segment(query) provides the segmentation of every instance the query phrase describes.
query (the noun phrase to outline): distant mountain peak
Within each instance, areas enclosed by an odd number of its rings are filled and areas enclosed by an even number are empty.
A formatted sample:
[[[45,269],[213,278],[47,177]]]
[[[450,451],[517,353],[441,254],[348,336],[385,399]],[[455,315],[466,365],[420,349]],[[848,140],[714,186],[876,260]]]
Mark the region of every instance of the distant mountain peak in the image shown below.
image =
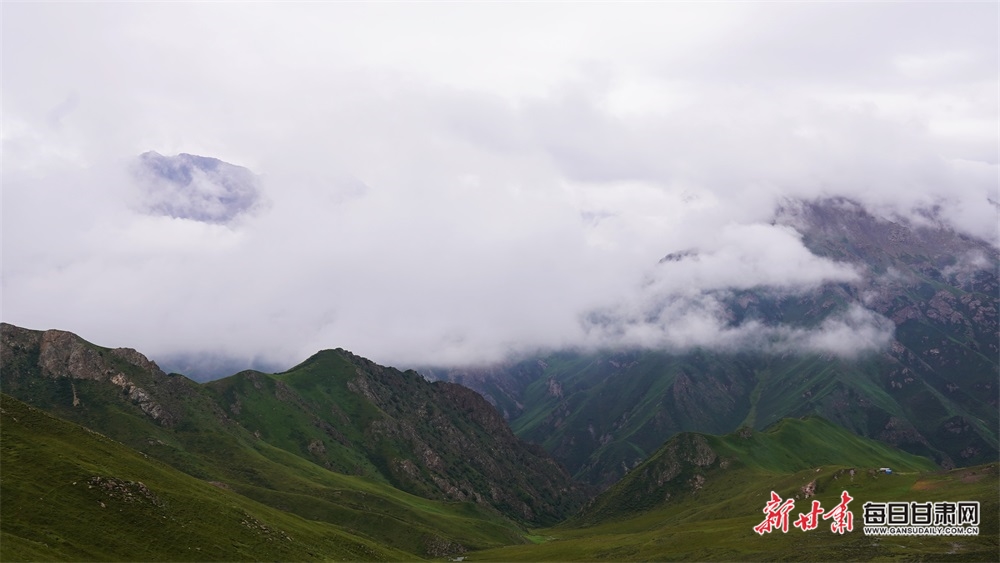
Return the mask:
[[[262,194],[259,178],[249,169],[228,163],[216,158],[183,153],[172,156],[165,156],[153,151],[147,151],[137,158],[131,172],[139,187],[140,205],[144,211],[152,215],[159,215],[218,224],[228,223],[255,208],[261,202]]]
[[[669,253],[659,260],[659,263],[676,262],[691,258],[697,258],[699,254],[698,250],[693,248]]]

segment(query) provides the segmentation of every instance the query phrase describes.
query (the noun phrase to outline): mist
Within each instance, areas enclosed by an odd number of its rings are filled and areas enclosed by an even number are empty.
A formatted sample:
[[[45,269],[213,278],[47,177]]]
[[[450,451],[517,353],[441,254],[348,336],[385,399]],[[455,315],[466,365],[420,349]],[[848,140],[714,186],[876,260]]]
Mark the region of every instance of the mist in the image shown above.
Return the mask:
[[[224,358],[227,366],[290,366],[320,349],[340,347],[391,365],[488,363],[535,349],[606,346],[743,348],[847,354],[888,346],[892,323],[867,309],[853,308],[814,327],[727,325],[719,312],[720,294],[755,287],[795,294],[833,283],[857,283],[868,273],[809,253],[795,229],[770,224],[780,202],[844,196],[883,216],[925,220],[928,210],[954,230],[998,244],[998,6],[994,4],[415,4],[143,4],[5,4],[3,10],[2,319],[29,328],[71,330],[98,344],[133,347],[155,358]],[[147,151],[214,157],[256,173],[261,203],[223,221],[152,213],[132,166]],[[695,255],[661,264],[663,256],[692,249]],[[597,312],[609,320],[600,326],[587,322]]]

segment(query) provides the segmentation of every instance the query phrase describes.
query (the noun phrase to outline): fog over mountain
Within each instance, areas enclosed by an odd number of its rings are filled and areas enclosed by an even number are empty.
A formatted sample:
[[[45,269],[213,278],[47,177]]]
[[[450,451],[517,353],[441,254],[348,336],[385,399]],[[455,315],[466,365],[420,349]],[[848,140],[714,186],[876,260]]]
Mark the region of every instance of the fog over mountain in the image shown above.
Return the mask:
[[[831,283],[860,283],[872,275],[865,267],[816,256],[806,248],[793,220],[775,220],[796,202],[843,196],[882,218],[945,228],[998,245],[998,7],[996,3],[612,4],[147,4],[3,5],[2,320],[34,329],[59,328],[176,361],[197,376],[198,365],[289,366],[321,348],[343,347],[387,365],[483,363],[539,348],[615,346],[804,349],[847,355],[888,345],[892,321],[858,305],[813,327],[728,324],[718,310],[726,293],[753,288],[795,295]],[[249,192],[199,171],[190,181],[150,187],[149,178],[135,173],[135,161],[150,150],[165,158],[212,158],[248,182]],[[992,259],[962,256],[954,268],[993,268]]]
[[[139,209],[150,214],[211,223],[228,223],[242,214],[250,212],[260,203],[259,182],[255,175],[245,168],[228,164],[217,159],[185,154],[169,157],[151,151],[141,154],[132,168],[133,180],[137,186],[140,200]]]

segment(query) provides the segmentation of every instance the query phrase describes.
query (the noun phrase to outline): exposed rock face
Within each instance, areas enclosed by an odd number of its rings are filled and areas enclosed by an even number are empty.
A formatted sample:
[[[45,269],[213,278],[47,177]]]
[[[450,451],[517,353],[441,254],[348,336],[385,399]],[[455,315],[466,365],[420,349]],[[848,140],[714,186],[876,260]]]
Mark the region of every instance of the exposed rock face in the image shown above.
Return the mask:
[[[665,447],[665,454],[656,462],[642,469],[644,475],[651,483],[655,482],[658,488],[673,481],[683,473],[688,473],[691,468],[704,468],[709,467],[717,461],[717,455],[703,436],[696,434],[684,434],[668,442]],[[687,480],[698,489],[704,484],[704,478],[699,473],[695,473]]]
[[[403,489],[415,492],[428,487],[438,490],[447,499],[491,505],[526,522],[553,521],[554,516],[582,500],[583,491],[576,489],[566,471],[541,449],[521,442],[513,433],[500,413],[480,395],[467,387],[447,382],[428,382],[415,372],[403,372],[381,366],[342,350],[320,354],[336,354],[355,365],[354,375],[346,384],[347,389],[376,405],[384,416],[372,422],[363,432],[372,443],[366,449],[378,451],[374,444],[382,443],[405,444],[406,457],[380,462],[389,467],[395,483]],[[476,481],[492,484],[484,490]]]
[[[113,500],[128,503],[144,503],[159,507],[164,506],[164,502],[142,482],[129,481],[114,477],[94,476],[87,481],[87,489],[95,489],[109,501]],[[101,506],[105,506],[102,500]]]
[[[803,499],[807,499],[815,496],[817,481],[813,480],[799,489]]]
[[[531,362],[511,362],[490,366],[439,368],[423,366],[415,369],[430,380],[450,381],[474,389],[496,408],[508,421],[514,419],[524,412],[524,406],[520,400],[520,395],[525,387],[539,378],[548,366],[544,360],[539,359]]]
[[[603,518],[627,507],[628,512],[645,510],[661,504],[697,494],[713,480],[720,470],[724,471],[730,467],[730,460],[721,459],[704,435],[692,433],[681,433],[671,438],[649,459],[630,472],[610,490],[599,496],[583,510],[583,517],[587,522],[593,518]]]
[[[441,557],[465,553],[467,549],[459,543],[436,536],[430,536],[425,539],[425,552],[428,556],[435,557]]]
[[[14,383],[18,376],[30,378],[30,373],[36,368],[42,377],[55,379],[62,378],[109,383],[121,389],[122,396],[136,406],[144,413],[162,426],[171,426],[177,422],[178,416],[157,401],[148,390],[136,383],[134,377],[138,375],[146,382],[155,384],[168,378],[156,364],[137,351],[129,348],[107,349],[94,346],[73,333],[58,330],[32,331],[2,322],[0,329],[3,353],[2,362],[9,373],[5,374],[5,383]],[[71,384],[74,407],[80,404],[76,391],[76,386]],[[38,359],[35,365],[24,365],[25,359],[34,357]]]
[[[169,426],[176,422],[174,416],[165,409],[152,398],[147,391],[137,386],[126,378],[124,374],[118,373],[109,380],[116,385],[122,388],[124,394],[145,413],[162,425]]]
[[[149,453],[172,451],[178,443],[202,453],[216,436],[265,442],[332,470],[385,480],[401,489],[424,497],[477,503],[529,524],[548,524],[563,518],[580,505],[586,492],[547,453],[516,438],[501,415],[479,394],[457,384],[427,381],[417,373],[386,368],[342,350],[321,352],[291,371],[276,376],[250,371],[201,385],[182,376],[164,374],[156,364],[135,350],[101,348],[65,331],[33,331],[6,324],[0,326],[3,390],[66,418],[87,425]],[[154,422],[138,433],[122,424],[137,423]],[[457,546],[437,546],[443,551],[460,552]]]
[[[40,341],[39,362],[43,375],[50,377],[72,377],[78,379],[104,380],[114,373],[113,369],[109,368],[96,350],[88,346],[78,337],[71,333],[55,330],[50,330],[43,333]]]

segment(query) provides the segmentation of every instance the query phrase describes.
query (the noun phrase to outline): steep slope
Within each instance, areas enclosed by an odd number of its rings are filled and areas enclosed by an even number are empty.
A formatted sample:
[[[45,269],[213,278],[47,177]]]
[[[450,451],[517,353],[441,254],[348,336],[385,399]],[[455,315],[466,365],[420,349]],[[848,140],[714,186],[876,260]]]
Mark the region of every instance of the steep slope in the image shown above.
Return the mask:
[[[397,488],[427,497],[470,502],[493,507],[524,522],[554,522],[574,508],[583,495],[570,482],[568,474],[541,449],[529,446],[516,438],[500,415],[478,393],[452,383],[429,383],[418,374],[386,368],[342,350],[323,351],[285,373],[273,377],[250,371],[207,384],[233,419],[264,440],[337,471],[382,477]]]
[[[786,419],[760,433],[746,428],[725,437],[684,432],[673,437],[647,460],[596,499],[580,515],[556,527],[535,531],[539,544],[497,548],[475,554],[476,561],[697,560],[745,561],[770,560],[848,561],[888,559],[990,561],[1000,556],[1000,466],[996,463],[948,471],[934,471],[927,460],[857,436],[825,420],[813,417],[804,420]],[[863,533],[863,505],[867,502],[934,502],[979,501],[981,518],[978,535],[880,538]],[[824,511],[832,510],[840,501],[844,490],[852,497],[847,506],[853,516],[853,530],[833,534],[828,520],[821,521],[815,530],[795,529],[759,534],[753,530],[764,518],[762,511],[772,491],[795,504],[789,514],[792,523],[817,500]],[[892,467],[892,475],[878,471],[879,467]]]
[[[580,496],[564,472],[545,455],[516,440],[493,409],[473,392],[423,382],[414,373],[408,376],[419,393],[400,388],[395,399],[387,387],[388,400],[398,402],[398,418],[390,419],[362,393],[344,387],[358,376],[356,362],[374,373],[383,368],[339,353],[322,354],[281,378],[248,372],[211,386],[199,385],[180,375],[167,375],[134,350],[101,348],[63,331],[32,331],[5,324],[0,326],[0,382],[7,393],[62,418],[85,425],[199,479],[219,483],[251,499],[312,520],[329,522],[417,556],[438,555],[522,540],[519,526],[508,518],[523,522],[552,522],[579,504]],[[478,474],[473,479],[466,464],[444,458],[437,466],[465,488],[466,501],[449,491],[452,480],[413,480],[408,488],[422,496],[405,493],[389,483],[407,484],[388,468],[409,467],[422,471],[433,458],[404,438],[378,439],[380,429],[422,424],[420,398],[460,422],[441,426],[482,462],[512,471],[517,462],[539,492],[537,499],[516,481]],[[333,377],[328,385],[338,386],[330,403],[320,405],[292,388],[313,377]],[[263,426],[255,417],[254,401],[276,410]],[[336,374],[324,371],[330,360],[348,377],[334,381]],[[456,455],[430,437],[425,440],[437,451]],[[377,386],[365,376],[357,384],[370,389]],[[239,394],[237,382],[253,392]],[[335,436],[356,438],[340,443]],[[316,455],[326,447],[330,456]],[[347,470],[344,474],[323,467]],[[406,377],[391,369],[393,377]]]
[[[517,435],[542,444],[578,478],[606,487],[644,459],[672,435],[684,431],[727,433],[744,424],[760,429],[783,417],[818,414],[851,430],[932,459],[946,467],[973,465],[997,460],[1000,419],[1000,371],[998,326],[1000,253],[987,242],[968,238],[928,221],[926,225],[879,217],[844,199],[793,203],[775,213],[775,222],[795,227],[814,254],[853,265],[863,275],[856,282],[824,285],[813,291],[792,294],[767,287],[719,293],[730,327],[753,320],[764,327],[781,325],[813,330],[827,319],[857,309],[879,314],[895,330],[887,348],[852,358],[804,351],[767,352],[751,350],[732,352],[697,349],[680,352],[649,350],[565,351],[490,368],[430,369],[425,372],[436,378],[460,381],[482,392],[507,416]],[[661,268],[697,258],[696,252],[671,254]]]

